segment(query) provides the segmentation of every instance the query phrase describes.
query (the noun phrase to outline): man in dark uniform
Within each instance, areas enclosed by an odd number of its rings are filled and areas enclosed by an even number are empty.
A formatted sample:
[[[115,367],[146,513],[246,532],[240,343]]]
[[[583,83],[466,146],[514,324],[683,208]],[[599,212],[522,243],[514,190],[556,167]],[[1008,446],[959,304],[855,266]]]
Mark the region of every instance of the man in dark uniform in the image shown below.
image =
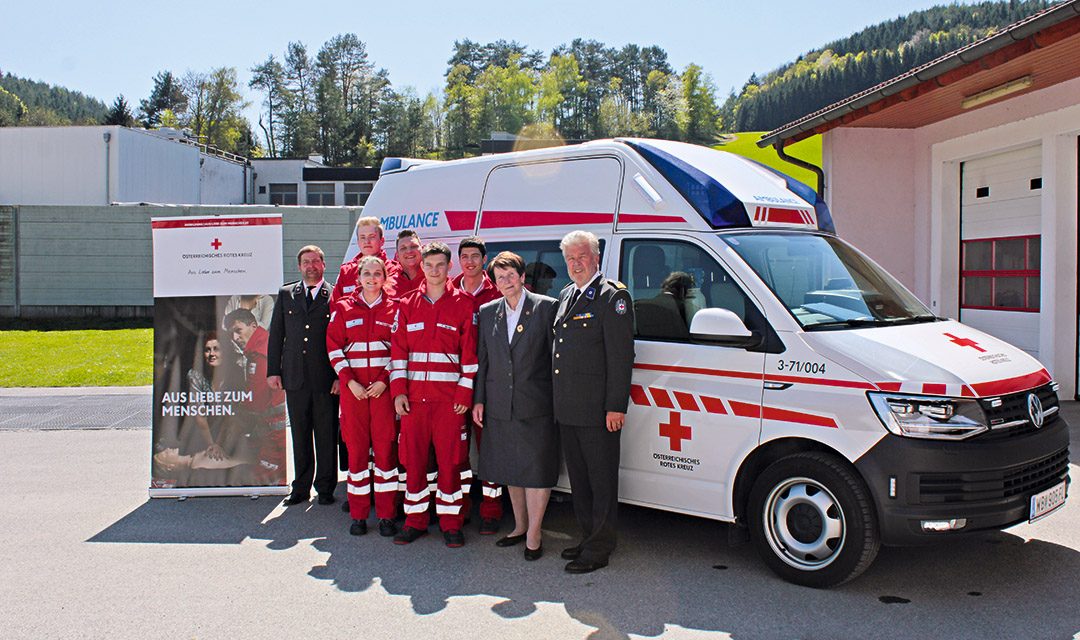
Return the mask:
[[[294,476],[291,494],[282,504],[289,506],[309,501],[312,484],[318,493],[318,504],[328,505],[335,501],[333,494],[337,483],[336,449],[339,382],[329,360],[326,347],[326,332],[330,316],[329,301],[332,290],[323,278],[325,268],[323,251],[318,246],[308,245],[301,249],[297,258],[302,280],[287,284],[279,290],[272,316],[268,352],[268,384],[275,389],[284,388],[293,442]]]
[[[593,233],[575,230],[565,236],[560,244],[572,283],[563,289],[554,327],[553,360],[553,387],[555,420],[558,424],[573,497],[575,515],[582,530],[582,542],[563,551],[562,557],[570,561],[565,568],[569,573],[587,573],[605,567],[615,546],[621,430],[624,424],[628,405],[634,354],[633,317],[632,300],[624,285],[599,274],[599,241]]]

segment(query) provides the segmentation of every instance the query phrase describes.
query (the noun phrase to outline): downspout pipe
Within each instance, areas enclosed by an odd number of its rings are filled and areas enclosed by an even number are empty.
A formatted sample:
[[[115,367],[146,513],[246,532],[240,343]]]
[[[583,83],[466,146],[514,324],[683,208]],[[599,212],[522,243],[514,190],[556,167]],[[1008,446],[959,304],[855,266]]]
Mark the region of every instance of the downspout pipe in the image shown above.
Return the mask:
[[[784,145],[782,140],[778,140],[772,144],[779,158],[789,163],[813,172],[817,177],[817,183],[816,190],[819,196],[823,201],[825,198],[825,174],[822,168],[804,160],[788,155],[784,149]]]
[[[105,204],[107,205],[111,204],[110,182],[111,178],[110,173],[110,151],[111,132],[107,131],[103,133],[103,138],[105,145]]]

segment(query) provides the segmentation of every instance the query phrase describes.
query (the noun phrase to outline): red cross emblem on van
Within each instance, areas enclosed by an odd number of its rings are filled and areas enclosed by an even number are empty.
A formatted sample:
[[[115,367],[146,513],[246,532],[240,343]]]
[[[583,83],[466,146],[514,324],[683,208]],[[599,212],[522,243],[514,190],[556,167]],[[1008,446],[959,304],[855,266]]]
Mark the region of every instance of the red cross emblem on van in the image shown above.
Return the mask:
[[[670,451],[682,451],[682,440],[692,440],[692,428],[688,425],[681,425],[681,413],[672,410],[669,414],[669,419],[667,423],[661,422],[659,425],[659,436],[669,438]]]
[[[966,338],[961,338],[949,333],[944,333],[943,335],[951,339],[949,341],[962,347],[969,347],[973,348],[979,352],[986,352],[986,350],[982,348],[973,340]]]

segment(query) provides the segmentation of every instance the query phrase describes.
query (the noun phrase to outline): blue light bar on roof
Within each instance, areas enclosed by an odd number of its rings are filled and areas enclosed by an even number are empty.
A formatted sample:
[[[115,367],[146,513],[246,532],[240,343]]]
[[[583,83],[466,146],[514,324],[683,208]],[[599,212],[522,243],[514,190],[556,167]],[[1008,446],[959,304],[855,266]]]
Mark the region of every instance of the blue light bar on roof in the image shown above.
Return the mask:
[[[742,227],[752,226],[743,203],[719,182],[695,167],[676,157],[651,145],[639,142],[625,141],[625,143],[636,151],[664,176],[713,228]]]

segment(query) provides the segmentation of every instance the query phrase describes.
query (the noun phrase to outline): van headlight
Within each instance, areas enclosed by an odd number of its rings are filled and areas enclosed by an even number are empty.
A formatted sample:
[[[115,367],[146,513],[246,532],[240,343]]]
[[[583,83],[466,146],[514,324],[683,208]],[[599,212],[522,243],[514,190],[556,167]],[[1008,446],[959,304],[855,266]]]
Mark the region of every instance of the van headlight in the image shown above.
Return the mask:
[[[988,430],[984,413],[976,400],[969,399],[903,395],[893,393],[869,392],[868,397],[880,420],[891,433],[902,436],[917,438],[951,440],[960,440],[974,436]]]

